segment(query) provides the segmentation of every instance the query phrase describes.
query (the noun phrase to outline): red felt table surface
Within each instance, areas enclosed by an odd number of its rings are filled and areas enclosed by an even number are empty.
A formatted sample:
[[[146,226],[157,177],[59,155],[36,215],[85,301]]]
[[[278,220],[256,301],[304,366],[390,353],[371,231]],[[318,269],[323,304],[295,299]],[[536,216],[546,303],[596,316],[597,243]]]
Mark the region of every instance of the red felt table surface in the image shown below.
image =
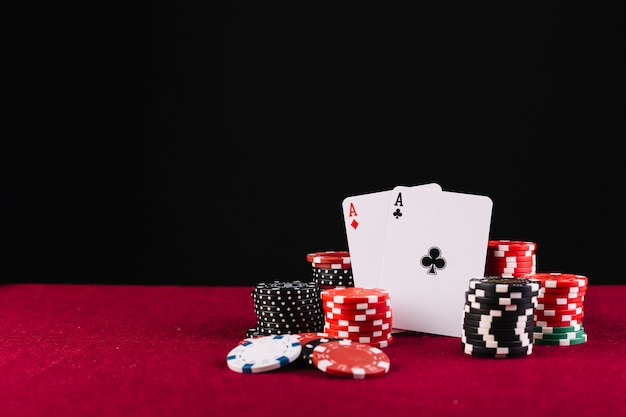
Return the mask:
[[[0,417],[25,416],[188,416],[393,416],[444,415],[457,416],[626,416],[626,286],[589,286],[585,302],[584,324],[589,340],[584,344],[566,347],[535,345],[531,356],[512,359],[477,358],[462,353],[459,338],[405,332],[396,334],[394,344],[384,349],[391,361],[390,373],[378,378],[359,380],[336,378],[311,367],[288,367],[266,373],[241,374],[228,369],[225,356],[245,335],[246,329],[257,322],[249,287],[137,286],[111,285],[13,284],[0,286]]]

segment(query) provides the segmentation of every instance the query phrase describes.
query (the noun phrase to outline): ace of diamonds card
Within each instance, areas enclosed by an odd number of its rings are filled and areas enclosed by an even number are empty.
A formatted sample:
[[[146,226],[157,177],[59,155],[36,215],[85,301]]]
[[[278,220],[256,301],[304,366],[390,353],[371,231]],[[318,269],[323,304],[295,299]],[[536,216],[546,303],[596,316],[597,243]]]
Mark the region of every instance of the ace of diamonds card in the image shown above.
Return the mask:
[[[483,277],[489,236],[493,203],[489,197],[478,195],[446,191],[432,192],[423,189],[398,186],[393,191],[389,206],[387,227],[379,285],[390,292],[393,311],[393,328],[457,337],[461,336],[462,321],[461,314],[470,278]]]

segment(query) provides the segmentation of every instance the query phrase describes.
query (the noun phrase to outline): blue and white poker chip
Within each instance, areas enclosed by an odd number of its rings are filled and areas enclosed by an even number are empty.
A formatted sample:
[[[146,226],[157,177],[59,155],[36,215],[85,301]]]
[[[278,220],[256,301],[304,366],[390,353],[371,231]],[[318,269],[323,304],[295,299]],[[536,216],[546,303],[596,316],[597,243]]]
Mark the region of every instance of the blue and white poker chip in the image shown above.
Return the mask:
[[[281,368],[291,363],[300,357],[302,347],[299,338],[293,334],[285,334],[281,335],[271,335],[253,338],[241,343],[230,351],[227,356],[227,364],[230,369],[236,372],[243,373],[258,373],[270,371]]]

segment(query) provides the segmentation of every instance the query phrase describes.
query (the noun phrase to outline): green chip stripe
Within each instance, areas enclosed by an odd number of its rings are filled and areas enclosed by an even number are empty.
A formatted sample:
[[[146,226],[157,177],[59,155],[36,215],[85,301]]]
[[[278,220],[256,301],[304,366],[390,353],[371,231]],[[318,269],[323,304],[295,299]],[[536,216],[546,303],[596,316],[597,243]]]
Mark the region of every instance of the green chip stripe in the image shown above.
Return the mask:
[[[534,340],[534,345],[547,345],[564,346],[568,346],[581,344],[587,342],[587,334],[585,334],[581,337],[570,339],[560,339],[556,340],[538,339]]]
[[[570,339],[574,339],[582,337],[586,334],[584,329],[575,332],[559,333],[547,333],[533,332],[533,339],[536,340],[542,339],[545,340],[553,340]]]

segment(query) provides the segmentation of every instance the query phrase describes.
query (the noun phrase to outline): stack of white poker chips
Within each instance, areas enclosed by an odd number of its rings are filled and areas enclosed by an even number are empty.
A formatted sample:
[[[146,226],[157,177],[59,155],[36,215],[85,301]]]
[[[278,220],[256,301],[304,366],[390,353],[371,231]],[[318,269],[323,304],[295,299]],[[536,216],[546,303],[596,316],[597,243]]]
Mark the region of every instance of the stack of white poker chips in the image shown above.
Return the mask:
[[[497,276],[511,278],[533,275],[537,270],[536,243],[527,241],[501,239],[499,240],[489,240],[488,244],[484,276]]]

